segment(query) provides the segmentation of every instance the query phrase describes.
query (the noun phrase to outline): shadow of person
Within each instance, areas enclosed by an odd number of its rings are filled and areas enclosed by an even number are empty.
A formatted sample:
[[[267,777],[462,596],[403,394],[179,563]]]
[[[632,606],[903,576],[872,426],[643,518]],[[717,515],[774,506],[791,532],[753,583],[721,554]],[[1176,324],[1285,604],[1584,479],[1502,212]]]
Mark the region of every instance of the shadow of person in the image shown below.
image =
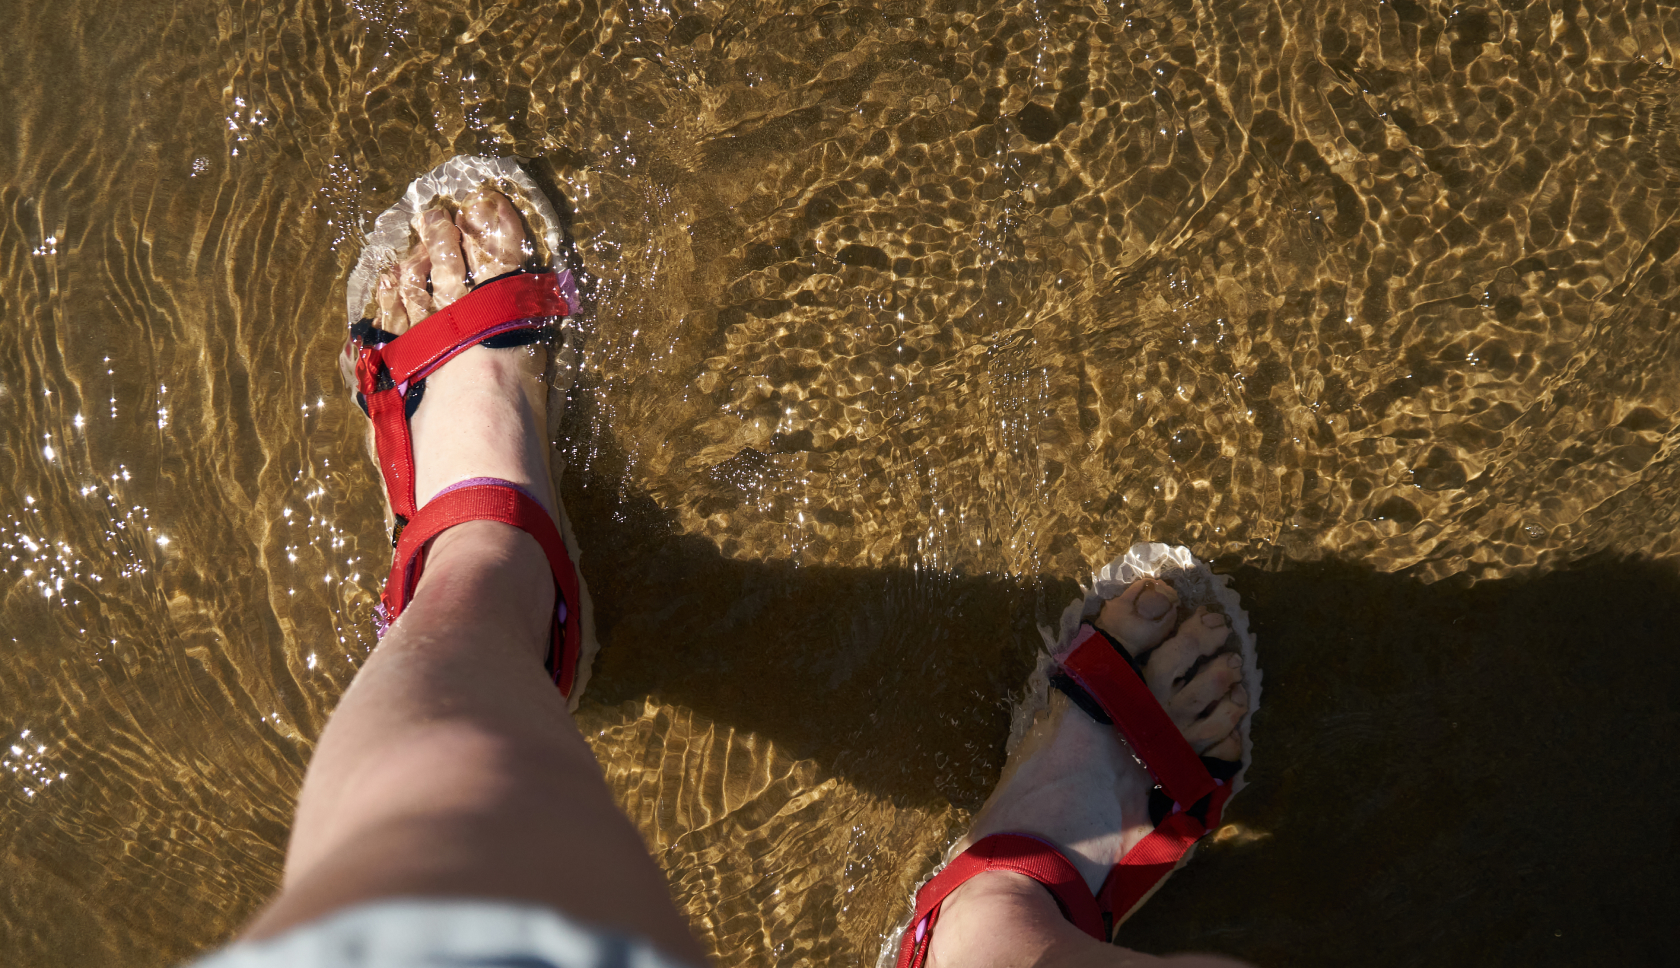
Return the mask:
[[[1234,569],[1260,643],[1266,690],[1255,724],[1256,762],[1250,787],[1227,816],[1248,828],[1242,836],[1212,844],[1123,930],[1123,942],[1162,952],[1212,943],[1265,964],[1656,964],[1673,955],[1680,882],[1666,868],[1680,824],[1671,754],[1680,738],[1675,691],[1680,669],[1680,574],[1673,563],[1604,555],[1550,572],[1490,581],[1426,583],[1344,562],[1296,566],[1274,573],[1247,566]]]
[[[1249,788],[1231,804],[1227,827],[1121,931],[1121,942],[1147,951],[1222,950],[1265,964],[1508,964],[1653,963],[1673,949],[1680,882],[1665,866],[1680,827],[1672,753],[1680,739],[1680,573],[1673,562],[1601,556],[1553,571],[1497,580],[1429,583],[1347,562],[1229,567],[1257,631],[1265,687]],[[728,559],[708,540],[680,533],[652,498],[624,491],[609,441],[594,440],[593,476],[568,472],[561,489],[578,531],[603,648],[585,703],[615,704],[652,698],[772,739],[783,749],[898,805],[978,807],[1002,769],[1010,700],[1022,687],[1040,647],[1036,624],[1051,623],[1078,590],[1074,577],[955,576],[918,567],[861,569]]]
[[[1075,582],[1040,582],[991,576],[959,576],[915,567],[851,568],[728,559],[707,539],[676,533],[664,511],[645,495],[620,496],[616,488],[572,481],[561,488],[577,530],[602,648],[585,701],[610,704],[650,697],[773,739],[785,754],[814,760],[856,785],[905,804],[948,802],[973,809],[985,800],[1002,765],[1012,697],[1031,672],[1039,639],[1034,623],[1077,593]]]

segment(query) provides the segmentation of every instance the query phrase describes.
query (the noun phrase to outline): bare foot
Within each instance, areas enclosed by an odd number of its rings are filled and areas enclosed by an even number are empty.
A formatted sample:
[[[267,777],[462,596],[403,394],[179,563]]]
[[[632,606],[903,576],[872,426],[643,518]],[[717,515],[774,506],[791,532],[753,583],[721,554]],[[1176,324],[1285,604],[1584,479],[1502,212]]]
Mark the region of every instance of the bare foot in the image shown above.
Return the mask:
[[[1155,782],[1112,726],[1096,723],[1058,690],[1051,691],[1048,711],[1040,716],[1008,760],[997,788],[977,815],[970,833],[953,848],[953,856],[987,835],[1005,832],[1029,833],[1051,842],[1073,863],[1094,895],[1116,862],[1152,831],[1147,798]],[[1239,654],[1226,649],[1231,630],[1225,615],[1200,607],[1178,623],[1178,594],[1164,581],[1143,578],[1106,603],[1094,624],[1120,641],[1143,666],[1145,681],[1198,754],[1234,759],[1241,754],[1240,722],[1247,705]],[[1092,943],[1062,919],[1045,888],[1020,875],[993,871],[964,883],[945,900],[928,952],[929,964],[941,968],[1017,963],[1008,950],[1012,938],[1028,945]],[[1008,918],[1033,914],[1025,936],[1010,929]]]
[[[411,421],[418,507],[451,484],[477,477],[494,477],[520,484],[555,515],[547,452],[546,346],[495,349],[474,345],[426,378],[426,389]],[[439,205],[420,213],[414,226],[418,239],[405,258],[379,276],[377,327],[397,335],[466,295],[476,282],[487,281],[523,265],[532,249],[516,210],[505,196],[485,186],[468,198],[455,216]]]
[[[416,505],[422,508],[448,486],[476,478],[495,478],[518,484],[558,520],[549,466],[546,371],[549,351],[543,343],[495,350],[478,344],[463,351],[428,376],[411,421]],[[376,292],[378,328],[396,336],[467,295],[476,286],[523,266],[533,251],[518,214],[507,197],[485,185],[468,197],[455,215],[438,202],[413,219],[417,240],[402,259],[379,275]],[[518,617],[540,630],[554,620],[554,585],[545,583],[528,597],[528,614]],[[431,543],[430,557],[486,528],[514,530],[509,526],[483,521],[442,532]],[[436,575],[430,568],[421,579],[422,587]],[[539,639],[545,657],[550,645],[544,636]]]

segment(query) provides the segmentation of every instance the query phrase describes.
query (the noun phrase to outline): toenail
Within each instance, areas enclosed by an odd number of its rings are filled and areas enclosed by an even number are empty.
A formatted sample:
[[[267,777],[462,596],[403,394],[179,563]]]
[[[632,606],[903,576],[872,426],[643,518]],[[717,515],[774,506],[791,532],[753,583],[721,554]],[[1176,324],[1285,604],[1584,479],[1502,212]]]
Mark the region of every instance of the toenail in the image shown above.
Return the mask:
[[[1248,696],[1246,688],[1241,683],[1232,688],[1230,695],[1232,702],[1240,706],[1246,706]]]
[[[1156,620],[1166,615],[1173,607],[1172,601],[1157,590],[1152,585],[1139,596],[1136,602],[1136,611],[1142,617],[1149,620]]]
[[[1233,668],[1240,668],[1243,663],[1242,657],[1238,654],[1232,653],[1227,656],[1227,664]]]
[[[1203,620],[1204,625],[1210,628],[1217,628],[1222,627],[1228,624],[1225,615],[1215,612],[1204,613]]]

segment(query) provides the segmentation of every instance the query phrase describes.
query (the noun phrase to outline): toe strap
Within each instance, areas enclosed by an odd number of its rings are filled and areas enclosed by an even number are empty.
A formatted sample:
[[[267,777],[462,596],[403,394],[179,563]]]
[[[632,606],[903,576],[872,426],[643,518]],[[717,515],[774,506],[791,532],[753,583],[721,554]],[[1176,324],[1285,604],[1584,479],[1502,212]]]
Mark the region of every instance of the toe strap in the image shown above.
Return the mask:
[[[1179,729],[1153,695],[1134,666],[1101,631],[1086,624],[1075,639],[1073,649],[1060,659],[1064,672],[1089,694],[1100,706],[1171,798],[1185,808],[1211,794],[1218,785]]]
[[[537,540],[547,559],[556,585],[556,615],[552,627],[548,669],[565,697],[571,695],[581,643],[578,576],[563,539],[549,512],[530,494],[512,482],[491,478],[476,478],[446,488],[421,508],[402,530],[396,546],[392,568],[377,611],[381,635],[409,604],[422,572],[430,540],[453,526],[477,520],[495,521],[521,529]]]
[[[1185,858],[1198,840],[1221,821],[1222,809],[1233,788],[1228,781],[1236,766],[1217,768],[1221,776],[1216,778],[1207,759],[1199,757],[1145,683],[1135,662],[1107,635],[1089,624],[1082,627],[1071,650],[1060,659],[1064,675],[1083,696],[1063,686],[1083,709],[1095,702],[1105,718],[1098,719],[1113,725],[1156,779],[1170,804],[1151,808],[1164,813],[1153,831],[1123,856],[1099,892],[1100,909],[1118,924]]]
[[[904,934],[896,968],[920,968],[925,963],[929,942],[943,902],[956,889],[974,877],[990,871],[1006,871],[1024,875],[1043,885],[1056,899],[1066,919],[1095,939],[1108,940],[1102,913],[1078,871],[1053,845],[1036,837],[1015,832],[987,836],[972,845],[923,886],[917,895],[915,912]]]

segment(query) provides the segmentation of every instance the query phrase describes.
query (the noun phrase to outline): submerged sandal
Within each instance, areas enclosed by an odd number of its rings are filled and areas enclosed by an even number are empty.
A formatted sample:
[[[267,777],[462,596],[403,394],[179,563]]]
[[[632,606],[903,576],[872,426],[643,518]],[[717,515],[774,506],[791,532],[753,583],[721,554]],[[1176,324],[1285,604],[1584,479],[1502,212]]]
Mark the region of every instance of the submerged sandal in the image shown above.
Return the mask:
[[[1072,862],[1053,844],[1033,834],[1000,833],[981,838],[949,863],[917,891],[914,912],[900,942],[897,968],[922,968],[942,904],[961,884],[988,871],[1006,871],[1030,877],[1051,892],[1066,919],[1096,940],[1111,942],[1115,928],[1155,892],[1170,873],[1185,863],[1198,840],[1220,824],[1224,804],[1243,785],[1252,750],[1248,727],[1259,702],[1259,673],[1255,664],[1254,643],[1236,593],[1184,548],[1142,543],[1094,575],[1093,588],[1065,610],[1059,637],[1043,630],[1049,652],[1041,656],[1025,700],[1016,711],[1011,750],[1019,741],[1035,713],[1046,706],[1048,687],[1058,688],[1090,718],[1116,729],[1159,785],[1150,793],[1149,808],[1154,829],[1116,862],[1094,897]],[[1168,578],[1185,606],[1210,605],[1226,613],[1243,659],[1243,680],[1251,698],[1241,723],[1242,759],[1231,761],[1198,756],[1145,682],[1142,665],[1118,641],[1092,623],[1106,601],[1140,578]]]
[[[565,535],[538,499],[516,483],[493,478],[474,478],[447,486],[422,507],[416,507],[414,456],[409,422],[421,400],[427,376],[470,347],[506,348],[553,340],[558,321],[577,312],[578,298],[570,270],[520,268],[476,285],[462,297],[396,336],[379,328],[364,313],[372,299],[380,270],[396,261],[410,239],[410,220],[438,197],[463,197],[488,181],[520,206],[547,250],[538,258],[559,259],[559,219],[534,182],[512,160],[457,156],[412,183],[401,202],[380,216],[349,282],[350,337],[340,364],[357,402],[372,422],[374,450],[395,519],[393,567],[375,612],[380,636],[410,603],[423,570],[430,541],[445,530],[473,520],[497,521],[530,533],[540,544],[555,579],[556,609],[546,666],[562,695],[574,709],[594,648],[587,624],[587,599]]]

